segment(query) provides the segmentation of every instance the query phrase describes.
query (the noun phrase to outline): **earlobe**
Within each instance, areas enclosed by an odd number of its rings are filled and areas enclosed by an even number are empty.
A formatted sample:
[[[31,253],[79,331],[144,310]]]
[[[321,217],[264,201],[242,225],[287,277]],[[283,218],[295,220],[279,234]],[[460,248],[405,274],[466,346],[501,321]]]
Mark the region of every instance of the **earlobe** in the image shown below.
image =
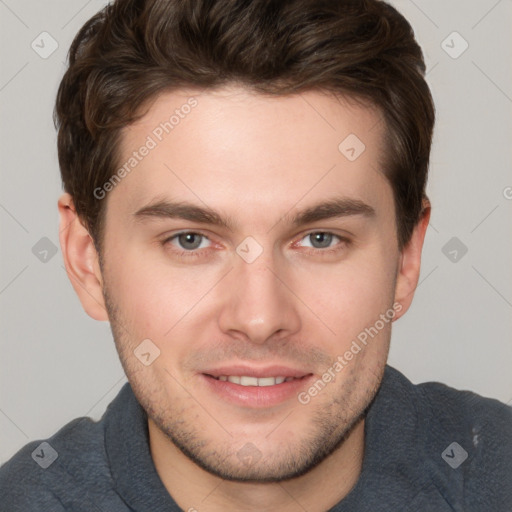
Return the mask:
[[[79,298],[86,313],[93,318],[100,321],[108,321],[108,317],[103,296],[103,280],[99,263],[99,256],[89,233],[77,216],[72,197],[67,192],[59,198],[58,205],[60,219],[59,238],[64,261],[67,273],[73,287]]]
[[[431,210],[431,206],[428,199],[424,199],[423,204],[423,208],[420,220],[415,227],[410,240],[407,245],[403,248],[400,255],[395,292],[395,303],[402,305],[399,311],[393,320],[400,318],[410,308],[419,279],[421,263],[421,256],[424,240],[430,217]]]

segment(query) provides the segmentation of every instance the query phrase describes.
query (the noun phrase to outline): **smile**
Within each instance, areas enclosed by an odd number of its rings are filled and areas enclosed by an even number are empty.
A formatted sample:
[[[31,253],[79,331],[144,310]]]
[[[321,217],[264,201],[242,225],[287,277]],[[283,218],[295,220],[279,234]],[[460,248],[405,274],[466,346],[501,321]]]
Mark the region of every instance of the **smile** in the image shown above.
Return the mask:
[[[251,376],[239,376],[231,375],[229,376],[223,375],[214,378],[221,381],[226,381],[243,386],[260,386],[258,387],[272,386],[280,384],[294,380],[297,380],[293,377],[286,377],[282,376],[272,377],[261,377],[259,378]]]

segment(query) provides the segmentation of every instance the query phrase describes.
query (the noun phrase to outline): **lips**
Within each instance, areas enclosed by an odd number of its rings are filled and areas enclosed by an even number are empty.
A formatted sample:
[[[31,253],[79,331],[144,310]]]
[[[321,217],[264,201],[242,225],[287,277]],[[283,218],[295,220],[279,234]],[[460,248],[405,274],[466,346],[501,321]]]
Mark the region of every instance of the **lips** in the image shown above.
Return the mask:
[[[258,368],[259,367],[251,367],[243,365],[234,365],[205,370],[202,373],[213,378],[247,386],[266,385],[278,384],[293,379],[299,379],[311,373],[309,372],[289,367],[276,365]],[[274,379],[274,383],[270,384],[270,379]]]
[[[275,365],[263,367],[258,367],[243,365],[230,365],[221,367],[206,369],[199,374],[204,384],[215,397],[242,408],[266,408],[275,406],[295,399],[297,393],[309,384],[314,377],[312,373],[299,369],[281,365]]]
[[[244,375],[240,376],[236,375],[221,375],[218,377],[213,377],[221,381],[226,381],[244,386],[262,386],[260,387],[271,386],[281,384],[284,382],[288,382],[295,379],[294,377],[286,377],[282,376],[272,377],[274,376],[260,377],[261,378],[250,376]]]
[[[248,387],[267,387],[281,385],[295,380],[299,380],[306,376],[311,375],[310,373],[288,367],[274,365],[271,367],[259,368],[243,366],[232,366],[213,369],[208,370],[202,373],[206,376],[222,382],[227,382],[241,386]]]
[[[311,373],[284,366],[274,366],[262,368],[243,366],[225,366],[221,368],[209,369],[199,374],[201,381],[215,400],[219,399],[224,403],[228,403],[242,409],[265,409],[296,400],[297,393],[309,386],[315,376]]]

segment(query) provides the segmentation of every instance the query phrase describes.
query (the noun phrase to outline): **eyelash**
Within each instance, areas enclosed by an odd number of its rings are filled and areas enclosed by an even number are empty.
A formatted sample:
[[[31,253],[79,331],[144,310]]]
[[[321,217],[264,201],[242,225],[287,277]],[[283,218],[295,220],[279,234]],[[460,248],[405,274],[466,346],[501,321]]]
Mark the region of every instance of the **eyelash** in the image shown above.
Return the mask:
[[[331,235],[340,241],[337,245],[331,248],[322,249],[308,248],[308,253],[321,254],[323,255],[336,253],[344,247],[350,245],[351,240],[347,238],[328,231],[311,231],[300,238],[299,242],[307,237],[316,234],[324,234]],[[187,250],[172,250],[179,258],[194,258],[201,257],[203,249]],[[193,231],[184,231],[175,234],[161,241],[161,245],[164,247],[177,238],[182,235],[192,234],[197,235],[203,238],[211,241],[207,236],[201,233]]]

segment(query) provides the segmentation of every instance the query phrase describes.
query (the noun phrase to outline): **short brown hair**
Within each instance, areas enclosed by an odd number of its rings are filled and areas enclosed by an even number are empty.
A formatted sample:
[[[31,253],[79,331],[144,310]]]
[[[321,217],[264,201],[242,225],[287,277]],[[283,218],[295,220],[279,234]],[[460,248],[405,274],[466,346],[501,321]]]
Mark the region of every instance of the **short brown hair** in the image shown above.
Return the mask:
[[[58,133],[58,154],[64,190],[72,195],[77,213],[93,238],[97,248],[101,248],[105,202],[96,198],[93,191],[109,180],[116,170],[121,129],[143,115],[144,107],[160,93],[188,87],[212,88],[237,82],[260,94],[284,95],[316,90],[353,97],[379,108],[385,123],[386,152],[383,170],[393,189],[396,213],[398,242],[401,249],[407,243],[421,215],[427,177],[435,113],[431,95],[424,77],[425,66],[421,49],[415,40],[412,28],[402,15],[385,2],[376,0],[117,0],[91,18],[76,35],[69,52],[69,66],[58,89],[54,117]]]

